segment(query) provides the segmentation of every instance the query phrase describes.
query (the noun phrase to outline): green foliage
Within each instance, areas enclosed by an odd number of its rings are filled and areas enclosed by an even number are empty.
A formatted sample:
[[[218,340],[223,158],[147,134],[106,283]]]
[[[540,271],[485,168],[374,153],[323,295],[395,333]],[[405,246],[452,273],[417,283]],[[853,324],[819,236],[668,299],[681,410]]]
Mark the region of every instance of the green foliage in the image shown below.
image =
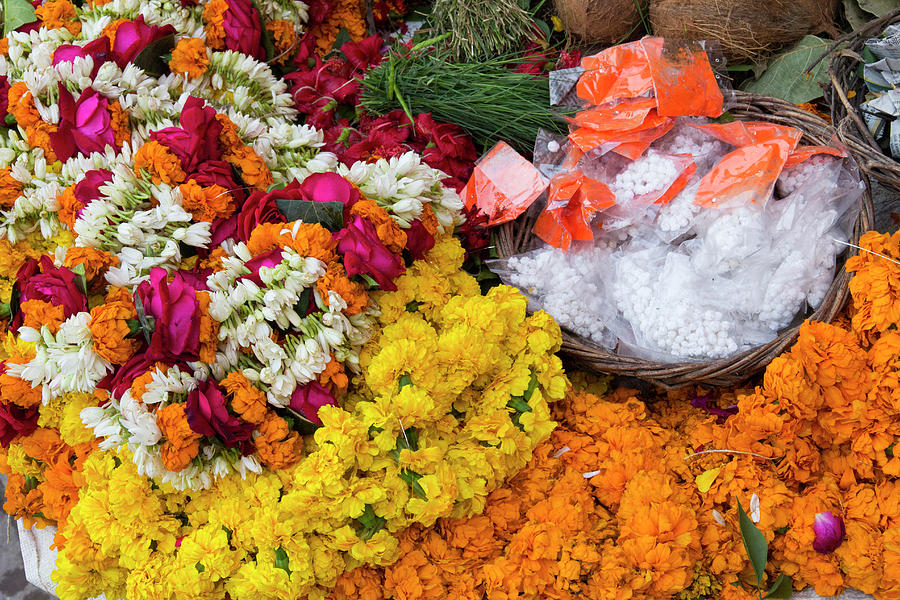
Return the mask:
[[[536,23],[518,0],[494,0],[488,1],[456,0],[434,0],[430,21],[437,34],[449,34],[446,44],[449,56],[456,61],[481,60],[518,50],[535,37],[533,27]]]
[[[358,527],[357,534],[362,540],[369,540],[379,531],[383,528],[386,523],[386,519],[375,514],[372,506],[367,504],[362,515],[357,518]]]
[[[276,206],[288,222],[299,221],[306,223],[317,223],[332,232],[339,231],[343,226],[343,203],[337,201],[325,202],[318,202],[303,200],[276,199]]]
[[[764,591],[764,585],[766,581],[766,570],[768,555],[768,545],[763,534],[743,509],[739,502],[737,508],[739,529],[742,540],[756,577],[756,586],[757,596],[760,600],[771,599],[790,599],[793,590],[791,578],[781,573],[770,587]]]
[[[19,27],[26,24],[34,22],[36,18],[35,8],[26,0],[3,0],[3,15],[4,37]]]
[[[133,61],[135,65],[139,67],[152,76],[157,77],[161,76],[169,71],[168,58],[175,45],[175,34],[170,34],[149,44],[140,51]]]
[[[742,86],[744,91],[781,98],[795,104],[813,101],[823,95],[823,86],[828,84],[827,68],[828,60],[823,60],[806,75],[805,70],[824,52],[830,47],[833,41],[808,34],[787,50],[771,59],[765,71],[758,77],[748,81]]]

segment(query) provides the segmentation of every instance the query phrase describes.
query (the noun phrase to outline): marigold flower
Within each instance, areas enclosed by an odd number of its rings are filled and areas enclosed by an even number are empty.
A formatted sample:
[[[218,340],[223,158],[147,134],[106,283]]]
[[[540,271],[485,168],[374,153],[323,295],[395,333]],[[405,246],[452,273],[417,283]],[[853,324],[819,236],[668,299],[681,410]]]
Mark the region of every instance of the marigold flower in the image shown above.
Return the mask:
[[[210,0],[204,7],[202,18],[205,24],[204,29],[206,36],[206,42],[209,47],[214,50],[225,50],[225,32],[224,27],[225,13],[229,8],[226,0]]]
[[[328,291],[335,291],[347,304],[347,308],[343,312],[349,316],[362,312],[369,305],[369,295],[362,284],[349,279],[342,264],[337,262],[330,262],[326,274],[317,281],[316,288],[325,306],[331,305],[328,296]]]
[[[219,145],[223,152],[223,159],[228,160],[233,156],[237,157],[237,151],[245,145],[240,137],[237,126],[233,123],[227,115],[218,112],[215,116],[216,120],[222,125],[222,130],[219,135]]]
[[[283,469],[295,464],[300,460],[304,442],[297,432],[289,429],[286,421],[271,411],[266,413],[264,420],[258,426],[258,435],[254,436],[253,441],[262,463],[272,469]]]
[[[185,174],[182,168],[180,159],[167,147],[156,141],[148,141],[141,146],[134,155],[134,168],[136,173],[146,169],[155,184],[164,183],[171,185],[177,185],[185,181]]]
[[[67,248],[64,262],[64,266],[71,269],[80,264],[85,266],[85,277],[88,282],[93,282],[104,275],[108,268],[118,266],[120,262],[119,258],[109,253],[108,251],[87,247],[74,246],[74,247]]]
[[[362,6],[354,0],[337,0],[333,5],[333,9],[325,20],[310,27],[309,34],[316,42],[319,54],[323,55],[330,51],[341,29],[346,29],[352,41],[362,40],[367,34],[366,25],[362,11]]]
[[[328,264],[334,261],[335,257],[334,250],[336,246],[329,231],[317,223],[278,223],[263,223],[255,227],[247,243],[249,251],[256,256],[277,248],[291,248],[295,250],[302,256],[314,257]],[[295,227],[296,231],[295,237],[293,233]]]
[[[140,342],[136,339],[129,339],[130,331],[128,320],[138,318],[133,304],[129,302],[115,302],[98,305],[90,311],[91,317],[89,325],[93,342],[93,350],[102,358],[113,364],[123,365],[133,356],[140,346]]]
[[[74,5],[68,0],[50,0],[35,9],[35,14],[42,22],[43,26],[49,29],[56,29],[65,28],[73,35],[78,35],[81,30],[81,24],[76,14]]]
[[[34,299],[23,302],[20,307],[20,311],[23,316],[23,326],[30,327],[40,330],[42,326],[46,325],[51,333],[56,334],[60,326],[65,319],[64,307],[61,305],[55,305],[43,300]]]
[[[294,23],[287,20],[275,19],[265,23],[266,28],[270,33],[274,42],[275,52],[273,59],[276,64],[285,64],[291,59],[294,49],[297,47],[298,39]]]
[[[108,107],[110,115],[110,125],[113,131],[116,145],[118,147],[127,142],[130,142],[131,138],[130,118],[128,113],[123,109],[117,100],[109,101]]]
[[[265,394],[253,386],[249,380],[239,371],[232,371],[218,383],[231,395],[231,408],[243,421],[259,426],[265,419],[267,415],[267,402]]]
[[[209,68],[210,62],[207,51],[207,48],[203,40],[199,38],[181,38],[176,45],[172,52],[172,56],[169,62],[169,67],[174,73],[183,74],[189,79],[195,79],[204,75]]]
[[[264,191],[274,182],[271,172],[266,164],[260,156],[249,146],[242,146],[226,156],[223,157],[238,169],[244,182],[249,186],[256,189]]]
[[[11,168],[5,167],[0,170],[0,207],[5,208],[12,208],[17,198],[21,196],[23,188],[21,183],[11,176]]]
[[[31,383],[16,377],[3,373],[0,376],[0,402],[7,404],[14,404],[23,408],[28,408],[40,405],[42,401],[42,395],[40,386],[32,388]]]
[[[352,206],[350,214],[354,216],[358,215],[368,220],[374,227],[378,237],[383,244],[395,254],[400,254],[406,246],[407,238],[406,234],[384,209],[380,207],[373,201],[363,197]]]
[[[38,120],[33,124],[25,128],[28,142],[33,147],[42,149],[48,163],[56,162],[57,158],[51,144],[50,135],[57,131],[57,126]]]
[[[205,187],[200,185],[194,180],[190,180],[179,186],[182,196],[182,204],[185,209],[192,214],[195,221],[211,222],[230,217],[235,211],[234,199],[224,187],[215,184]]]
[[[197,454],[199,450],[199,440],[202,436],[191,429],[187,421],[185,413],[185,404],[170,404],[156,411],[157,423],[165,440],[160,450],[160,456],[166,468],[171,471],[178,472],[185,468]]]

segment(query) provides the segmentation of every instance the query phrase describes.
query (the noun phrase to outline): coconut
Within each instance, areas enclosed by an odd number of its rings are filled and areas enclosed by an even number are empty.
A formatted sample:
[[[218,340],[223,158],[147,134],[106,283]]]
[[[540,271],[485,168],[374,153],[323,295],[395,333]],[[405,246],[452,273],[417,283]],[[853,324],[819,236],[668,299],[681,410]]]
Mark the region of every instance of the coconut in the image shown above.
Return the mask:
[[[640,10],[646,10],[646,0],[558,0],[554,0],[555,9],[568,32],[588,44],[598,44],[609,45],[619,43],[636,31],[640,22]]]
[[[655,36],[697,40],[718,40],[726,59],[737,62],[758,61],[781,48],[798,40],[805,35],[826,32],[835,35],[834,17],[838,0],[651,0],[650,19]]]

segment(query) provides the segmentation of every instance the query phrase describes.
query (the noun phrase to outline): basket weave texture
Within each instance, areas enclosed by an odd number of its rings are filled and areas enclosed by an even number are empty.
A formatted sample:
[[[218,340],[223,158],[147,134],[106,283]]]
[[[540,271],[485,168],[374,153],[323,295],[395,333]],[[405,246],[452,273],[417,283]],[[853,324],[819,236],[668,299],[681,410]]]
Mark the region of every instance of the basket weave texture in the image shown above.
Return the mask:
[[[900,23],[900,8],[882,17],[871,21],[860,28],[838,39],[820,60],[830,58],[828,72],[832,85],[824,91],[838,136],[854,157],[862,170],[867,176],[896,192],[900,193],[900,163],[892,157],[884,154],[866,125],[859,111],[860,105],[864,102],[868,89],[860,73],[860,68],[864,61],[861,55],[868,39],[879,36],[887,26]]]
[[[651,382],[665,388],[674,388],[692,384],[701,384],[711,386],[733,386],[742,382],[761,370],[774,358],[794,343],[800,326],[794,325],[781,331],[776,339],[766,344],[726,358],[702,362],[665,363],[616,355],[582,337],[563,329],[562,353],[575,364],[595,372],[634,377]],[[834,129],[822,119],[783,100],[735,91],[725,108],[737,118],[744,120],[763,120],[799,128],[804,134],[801,144],[828,145],[834,137]],[[536,215],[530,210],[516,220],[499,226],[495,232],[495,242],[500,256],[504,258],[527,251],[532,243],[532,231]],[[849,298],[848,282],[851,276],[842,269],[847,256],[857,252],[850,247],[847,253],[838,258],[835,278],[820,306],[806,317],[818,321],[830,322],[841,310]],[[873,218],[872,199],[868,184],[861,202],[862,206],[851,236],[851,241],[857,243],[861,234],[872,228]]]

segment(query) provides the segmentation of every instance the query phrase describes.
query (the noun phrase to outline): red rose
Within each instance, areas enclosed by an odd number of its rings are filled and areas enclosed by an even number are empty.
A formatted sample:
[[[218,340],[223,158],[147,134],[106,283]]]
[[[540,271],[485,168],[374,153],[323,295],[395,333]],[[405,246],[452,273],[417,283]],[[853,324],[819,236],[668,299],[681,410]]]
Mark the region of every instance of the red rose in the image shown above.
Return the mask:
[[[92,79],[96,74],[103,63],[113,58],[110,49],[109,37],[102,36],[94,40],[83,46],[71,45],[65,44],[60,46],[54,51],[52,64],[55,65],[65,62],[72,62],[77,58],[92,57],[94,65],[91,74]]]
[[[170,127],[151,132],[150,139],[158,142],[165,146],[178,156],[186,173],[193,173],[202,162],[217,161],[221,158],[222,153],[218,145],[218,138],[224,126],[215,119],[216,111],[212,106],[204,106],[204,100],[191,96],[186,101],[180,116],[180,127]]]
[[[0,404],[0,447],[7,448],[16,437],[29,435],[37,429],[38,412],[37,406],[25,409],[15,405]]]
[[[232,167],[229,163],[221,160],[208,160],[201,163],[197,166],[195,171],[188,176],[188,180],[196,180],[198,184],[205,186],[218,185],[226,189],[234,199],[237,205],[241,205],[246,197],[245,188],[239,185],[234,179]]]
[[[384,58],[382,51],[385,46],[383,38],[379,35],[373,35],[358,42],[349,41],[344,43],[341,47],[341,51],[347,58],[352,65],[355,72],[364,73],[380,63]]]
[[[188,394],[185,411],[186,418],[191,429],[204,436],[217,437],[228,448],[240,447],[243,455],[252,453],[252,446],[249,442],[251,434],[254,428],[252,424],[243,422],[227,411],[225,396],[222,391],[214,381],[204,381],[199,383],[198,387]]]
[[[88,154],[95,152],[103,152],[107,145],[116,148],[115,135],[111,125],[111,118],[108,108],[108,100],[90,87],[82,92],[77,102],[62,83],[58,83],[60,121],[57,131],[50,134],[51,147],[59,160],[66,161],[77,153]]]
[[[406,230],[407,238],[407,248],[414,260],[421,259],[427,251],[431,250],[435,244],[434,236],[428,231],[418,218],[410,223],[410,228]]]
[[[85,172],[85,177],[74,186],[74,194],[77,200],[86,207],[100,196],[99,187],[112,180],[113,174],[111,171],[104,169],[98,169]],[[83,208],[77,211],[76,217],[80,216]]]
[[[42,300],[54,305],[63,307],[65,318],[87,310],[86,297],[76,284],[76,274],[66,267],[55,267],[49,256],[45,255],[40,258],[41,274],[33,274],[25,280],[17,279],[17,284],[21,293],[20,298],[21,302],[32,300]],[[31,272],[30,268],[25,272]]]
[[[228,8],[224,15],[223,27],[225,31],[225,43],[227,48],[234,51],[249,55],[259,60],[264,60],[266,55],[261,45],[261,25],[259,13],[250,0],[228,0]]]
[[[154,367],[158,362],[162,362],[167,367],[175,363],[169,360],[159,361],[148,357],[144,352],[133,356],[122,366],[112,373],[109,374],[97,384],[97,387],[108,391],[113,398],[119,399],[125,392],[129,390],[134,380]]]
[[[391,291],[398,289],[392,280],[406,271],[401,257],[392,253],[379,239],[373,225],[367,220],[357,214],[350,223],[333,236],[338,245],[338,252],[343,256],[345,269],[349,275],[366,274],[371,276],[378,284],[380,289]]]
[[[295,181],[283,189],[266,193],[259,191],[255,191],[245,200],[237,219],[236,235],[238,240],[246,242],[250,239],[250,234],[256,226],[262,223],[285,223],[286,219],[276,206],[276,199],[301,199],[299,185]]]

